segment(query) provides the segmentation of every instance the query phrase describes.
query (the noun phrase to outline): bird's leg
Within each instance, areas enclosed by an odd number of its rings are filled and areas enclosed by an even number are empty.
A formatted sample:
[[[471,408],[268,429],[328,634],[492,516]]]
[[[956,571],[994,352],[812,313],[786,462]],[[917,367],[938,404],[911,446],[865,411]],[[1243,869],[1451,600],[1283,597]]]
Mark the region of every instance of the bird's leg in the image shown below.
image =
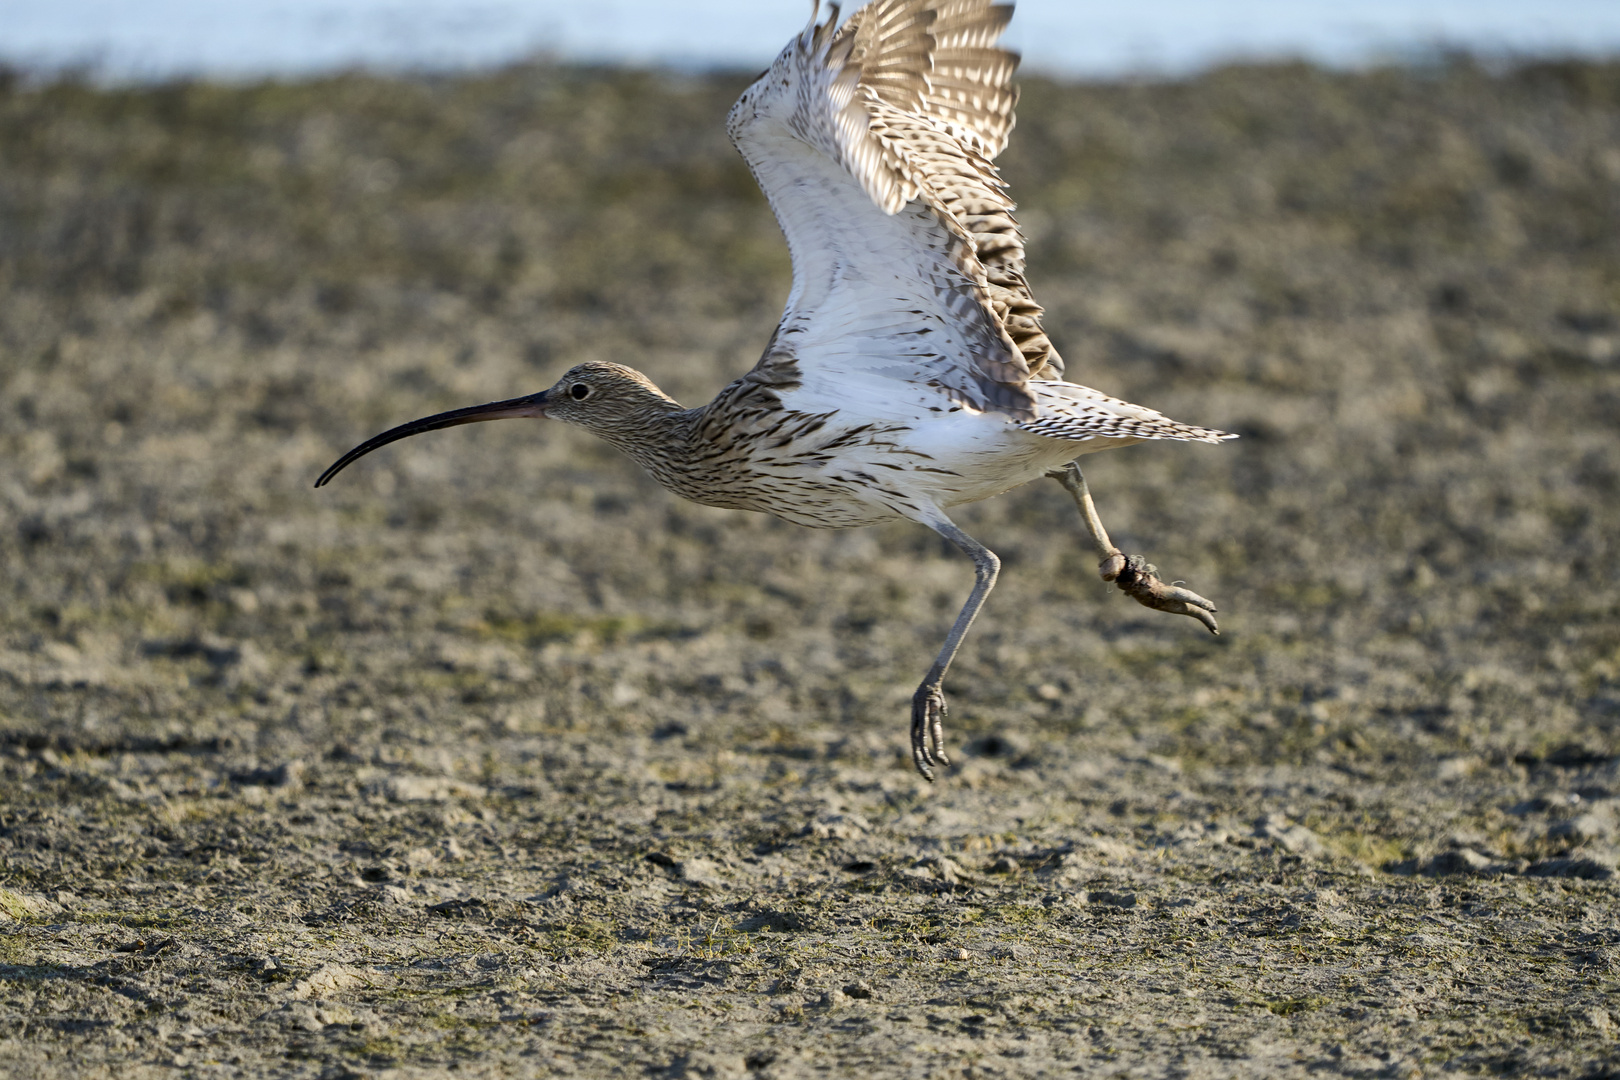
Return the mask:
[[[1071,462],[1065,468],[1051,471],[1046,474],[1059,481],[1075,500],[1101,558],[1099,573],[1103,580],[1115,582],[1119,588],[1143,605],[1154,609],[1196,618],[1214,634],[1220,634],[1214,615],[1217,609],[1211,601],[1187,589],[1165,584],[1157,577],[1157,569],[1140,556],[1126,556],[1113,545],[1096,511],[1089,489],[1077,463]]]
[[[919,773],[930,782],[934,779],[933,764],[949,765],[949,760],[943,748],[943,719],[947,710],[941,687],[942,681],[968,630],[996,581],[1000,566],[999,558],[940,514],[938,520],[926,522],[936,531],[949,540],[974,560],[976,578],[974,587],[951,629],[942,649],[913,698],[912,709],[911,739],[914,762]]]

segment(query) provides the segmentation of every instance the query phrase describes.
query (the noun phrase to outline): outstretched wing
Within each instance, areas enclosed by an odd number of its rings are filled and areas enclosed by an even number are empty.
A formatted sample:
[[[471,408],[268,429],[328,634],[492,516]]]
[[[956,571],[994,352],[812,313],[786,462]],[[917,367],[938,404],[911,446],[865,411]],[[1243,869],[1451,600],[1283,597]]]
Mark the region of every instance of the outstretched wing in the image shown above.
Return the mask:
[[[995,45],[1013,10],[986,0],[874,0],[839,27],[837,7],[824,24],[813,20],[739,100],[728,117],[728,131],[768,198],[790,247],[795,277],[783,319],[754,376],[771,385],[796,387],[800,401],[907,400],[920,404],[945,399],[955,406],[1034,420],[1038,409],[1027,382],[1061,375],[1061,362],[1040,328],[1040,314],[1023,278],[1023,240],[993,161],[1014,125],[1016,55]]]

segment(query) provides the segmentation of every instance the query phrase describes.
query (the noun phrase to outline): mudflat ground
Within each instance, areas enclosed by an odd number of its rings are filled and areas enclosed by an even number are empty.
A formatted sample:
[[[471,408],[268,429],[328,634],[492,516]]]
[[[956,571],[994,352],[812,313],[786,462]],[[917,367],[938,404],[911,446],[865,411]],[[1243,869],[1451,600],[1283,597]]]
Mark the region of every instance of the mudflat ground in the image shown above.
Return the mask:
[[[1302,66],[1221,70],[1187,83],[1105,86],[1028,81],[1006,167],[1031,238],[1030,275],[1073,379],[1244,437],[1225,446],[1145,445],[1092,459],[1087,471],[1115,540],[1221,604],[1222,637],[1111,593],[1062,490],[1046,483],[962,511],[956,520],[1005,558],[1002,580],[948,680],[952,766],[928,786],[906,758],[907,701],[972,580],[968,562],[918,526],[829,533],[677,502],[606,447],[561,426],[509,422],[423,436],[374,455],[319,492],[310,483],[338,453],[388,425],[446,408],[534,391],[586,357],[634,363],[683,400],[699,402],[757,359],[786,293],[789,264],[775,225],[721,127],[742,80],[534,66],[471,78],[142,88],[0,81],[0,1067],[9,1076],[1018,1076],[1615,1076],[1620,1069],[1620,437],[1620,65],[1554,64],[1491,72],[1462,60],[1432,68],[1334,75]]]

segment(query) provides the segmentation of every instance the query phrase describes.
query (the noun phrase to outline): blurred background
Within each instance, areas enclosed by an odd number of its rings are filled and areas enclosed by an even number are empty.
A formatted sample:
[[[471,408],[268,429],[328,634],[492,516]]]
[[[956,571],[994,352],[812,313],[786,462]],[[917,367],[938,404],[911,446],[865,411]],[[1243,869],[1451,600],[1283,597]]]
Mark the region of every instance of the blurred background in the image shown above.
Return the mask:
[[[737,769],[763,768],[814,723],[874,733],[869,750],[904,775],[904,704],[971,580],[965,561],[917,527],[822,533],[678,502],[603,445],[563,428],[511,423],[433,434],[374,455],[317,493],[313,477],[359,439],[413,416],[536,390],[586,357],[634,363],[682,400],[697,404],[754,363],[780,312],[790,272],[778,228],[722,128],[728,106],[808,14],[804,4],[68,3],[0,12],[9,76],[0,83],[0,551],[8,593],[0,609],[0,717],[10,738],[86,745],[231,743],[274,760],[413,739],[466,746],[465,733],[614,732],[678,770],[712,764],[685,744],[757,748]],[[1620,118],[1619,9],[1608,3],[1133,4],[1130,9],[1027,0],[1010,37],[1031,56],[1015,139],[1001,161],[1029,236],[1030,278],[1074,379],[1244,438],[1223,447],[1142,446],[1096,458],[1087,468],[1114,538],[1221,604],[1223,637],[1133,606],[1102,586],[1068,501],[1040,485],[961,511],[959,521],[1006,558],[1004,576],[948,687],[962,740],[992,729],[1038,742],[1049,789],[1079,755],[1131,751],[1232,768],[1338,765],[1346,776],[1458,776],[1551,760],[1608,762],[1617,748],[1620,567]]]
[[[538,56],[570,61],[667,65],[690,70],[726,67],[755,70],[780,49],[788,29],[808,11],[802,0],[697,0],[593,0],[587,4],[540,0],[256,0],[227,4],[198,0],[160,0],[139,4],[108,0],[71,0],[50,4],[5,0],[0,5],[0,60],[38,68],[81,67],[118,79],[295,76],[356,67],[391,70],[462,69],[509,63]],[[1006,41],[1025,56],[1025,71],[1074,77],[1114,77],[1133,74],[1185,75],[1217,63],[1288,58],[1342,66],[1392,60],[1419,60],[1452,50],[1503,60],[1553,54],[1597,56],[1620,49],[1620,7],[1607,0],[1366,0],[1160,0],[1131,4],[1078,3],[1073,0],[1022,0]]]
[[[808,15],[802,0],[672,3],[0,1],[0,884],[73,906],[0,938],[1,1026],[59,1061],[243,1062],[279,1076],[342,1050],[364,1073],[409,1059],[435,1071],[578,1040],[578,1060],[663,1071],[677,1048],[730,1045],[736,1072],[806,1013],[775,1004],[870,976],[888,1004],[927,1002],[927,1047],[993,1073],[1202,1061],[1392,1076],[1429,1068],[1581,1076],[1614,1055],[1620,761],[1620,3],[1022,2],[1009,37],[1030,58],[1004,171],[1029,240],[1029,278],[1072,379],[1242,438],[1223,445],[1143,445],[1086,458],[1086,473],[1114,541],[1219,604],[1222,634],[1136,606],[1103,583],[1071,501],[1048,481],[952,513],[1004,568],[947,681],[951,768],[927,786],[907,757],[908,700],[972,583],[967,559],[914,524],[831,533],[682,502],[583,431],[533,422],[474,425],[389,445],[314,491],[321,470],[358,441],[411,417],[539,390],[586,358],[632,363],[685,403],[701,404],[760,357],[790,286],[781,232],[723,130],[727,109]],[[326,956],[390,972],[340,1012],[262,1014],[269,994]],[[915,1062],[922,1029],[827,1005],[813,1039]],[[649,969],[649,950],[709,948],[724,913],[739,950]]]

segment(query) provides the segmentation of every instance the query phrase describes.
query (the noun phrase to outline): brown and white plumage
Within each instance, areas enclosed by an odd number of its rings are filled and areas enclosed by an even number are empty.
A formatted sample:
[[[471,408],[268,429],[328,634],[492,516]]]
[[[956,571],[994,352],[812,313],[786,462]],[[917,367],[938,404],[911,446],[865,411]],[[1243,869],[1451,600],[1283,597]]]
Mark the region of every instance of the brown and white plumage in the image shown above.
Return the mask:
[[[1016,56],[996,45],[1013,9],[984,0],[875,0],[843,22],[813,19],[739,99],[727,118],[728,132],[770,202],[792,254],[793,282],[784,314],[759,363],[704,407],[686,410],[633,369],[597,361],[578,365],[543,393],[441,414],[385,432],[340,458],[318,484],[369,450],[420,431],[499,417],[546,416],[587,427],[625,451],[671,491],[706,504],[766,512],[812,527],[851,527],[905,517],[936,529],[975,559],[977,583],[913,703],[912,754],[927,777],[942,751],[943,674],[998,573],[996,557],[952,524],[945,509],[992,496],[1046,475],[1061,480],[1079,505],[1103,559],[1103,575],[1149,606],[1197,617],[1214,632],[1213,606],[1192,592],[1165,586],[1141,560],[1127,560],[1108,541],[1074,460],[1085,453],[1157,438],[1211,442],[1229,438],[1067,381],[1024,276],[1024,241],[994,161],[1014,126]]]
[[[794,261],[794,285],[774,344],[797,355],[856,343],[927,358],[914,369],[895,372],[899,381],[938,382],[965,406],[1033,419],[1036,405],[1026,388],[1032,369],[997,309],[1033,308],[1022,280],[1022,240],[992,161],[1013,126],[1015,56],[993,46],[1011,11],[985,2],[928,3],[924,0],[877,0],[836,29],[836,13],[819,27],[814,21],[741,96],[728,117],[728,132],[755,175],[784,231]],[[936,59],[948,78],[934,85]],[[997,268],[999,281],[992,284],[987,263]]]

